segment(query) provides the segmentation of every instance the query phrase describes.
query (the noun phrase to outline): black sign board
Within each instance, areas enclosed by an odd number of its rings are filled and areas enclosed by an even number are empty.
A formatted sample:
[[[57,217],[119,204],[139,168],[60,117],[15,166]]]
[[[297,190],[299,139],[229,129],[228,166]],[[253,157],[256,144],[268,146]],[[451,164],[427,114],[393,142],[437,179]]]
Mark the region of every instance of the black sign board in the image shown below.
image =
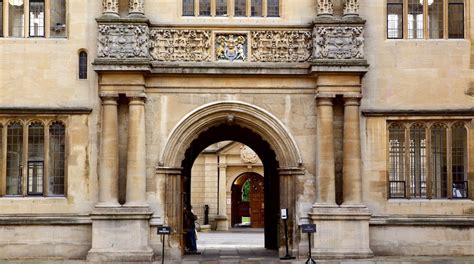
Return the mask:
[[[172,231],[171,227],[167,226],[158,226],[157,230],[157,234],[162,235],[170,235]]]
[[[316,225],[314,224],[302,224],[301,227],[302,233],[316,233]]]

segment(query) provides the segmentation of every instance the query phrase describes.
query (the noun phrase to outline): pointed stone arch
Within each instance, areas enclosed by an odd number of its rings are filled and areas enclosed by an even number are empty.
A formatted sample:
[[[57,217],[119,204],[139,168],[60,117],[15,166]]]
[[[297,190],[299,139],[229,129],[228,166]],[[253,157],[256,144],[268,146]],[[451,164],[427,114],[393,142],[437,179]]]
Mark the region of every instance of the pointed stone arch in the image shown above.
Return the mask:
[[[167,142],[162,152],[159,167],[166,167],[177,168],[181,166],[181,162],[184,158],[186,150],[193,140],[197,138],[199,134],[211,127],[226,123],[236,124],[250,129],[261,136],[272,148],[282,169],[295,169],[301,167],[303,163],[300,152],[294,139],[284,124],[273,115],[267,111],[259,107],[246,103],[238,101],[221,101],[207,104],[200,107],[183,117],[171,132],[167,140]]]
[[[239,127],[259,136],[268,145],[276,160],[275,173],[278,178],[277,183],[278,187],[279,207],[288,209],[291,217],[288,221],[289,230],[290,246],[293,250],[297,250],[295,218],[296,196],[294,175],[304,175],[303,161],[295,140],[282,122],[269,112],[259,107],[241,101],[218,101],[201,106],[183,117],[177,124],[169,135],[165,146],[160,156],[160,160],[157,169],[157,177],[165,177],[165,187],[163,192],[165,204],[164,222],[181,232],[183,220],[181,211],[184,205],[183,196],[185,181],[182,176],[189,171],[188,165],[183,169],[183,161],[187,159],[186,153],[192,146],[194,142],[199,141],[200,135],[209,134],[211,130],[225,126]],[[182,236],[176,235],[171,238],[171,250],[182,247],[183,243]],[[280,234],[280,246],[283,245]],[[178,251],[172,255],[180,255]],[[278,230],[275,225],[274,232]]]

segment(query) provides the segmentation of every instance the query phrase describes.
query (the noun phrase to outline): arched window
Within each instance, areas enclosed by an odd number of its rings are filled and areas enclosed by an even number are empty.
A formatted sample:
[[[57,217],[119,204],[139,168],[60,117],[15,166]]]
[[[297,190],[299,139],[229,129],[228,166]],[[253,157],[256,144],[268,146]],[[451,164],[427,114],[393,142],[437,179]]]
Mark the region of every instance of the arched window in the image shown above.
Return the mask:
[[[49,130],[49,191],[48,189],[50,195],[65,195],[65,126],[62,122],[56,121],[50,125]]]
[[[390,187],[389,189],[390,193],[389,196],[393,198],[402,198],[406,197],[405,190],[405,164],[404,160],[405,150],[405,129],[401,124],[395,123],[389,127],[389,167],[390,165],[389,174]]]
[[[88,66],[87,57],[87,52],[85,51],[80,51],[79,56],[79,61],[78,65],[79,69],[79,79],[87,79],[87,70]]]
[[[447,128],[444,124],[438,123],[431,127],[431,171],[432,175],[431,182],[431,196],[434,198],[447,198],[448,183],[447,181],[448,177],[447,170]]]
[[[281,8],[280,10],[282,0],[182,0],[182,16],[197,16],[226,17],[280,17]]]
[[[426,161],[427,157],[426,152],[426,132],[425,127],[421,124],[414,124],[410,129],[410,195],[411,197],[422,198],[426,198],[426,184],[427,186],[426,167],[427,163]]]
[[[44,127],[42,123],[38,122],[32,122],[28,127],[28,150],[27,185],[27,195],[43,195],[44,159]]]
[[[468,194],[467,171],[466,172],[467,156],[466,146],[467,144],[467,132],[465,127],[463,123],[456,123],[452,128],[452,168],[453,198],[467,198]]]
[[[23,138],[23,127],[21,123],[15,121],[9,124],[7,130],[7,154],[6,183],[6,195],[22,195],[22,172]]]

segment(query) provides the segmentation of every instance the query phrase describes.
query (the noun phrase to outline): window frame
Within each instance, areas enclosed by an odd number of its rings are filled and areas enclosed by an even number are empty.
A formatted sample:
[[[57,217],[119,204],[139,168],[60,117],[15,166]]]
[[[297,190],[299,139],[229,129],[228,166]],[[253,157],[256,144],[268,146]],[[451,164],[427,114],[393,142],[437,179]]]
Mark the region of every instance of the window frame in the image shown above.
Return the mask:
[[[55,116],[41,118],[40,119],[32,118],[33,119],[17,117],[9,118],[5,117],[5,118],[0,117],[0,153],[1,151],[0,157],[3,157],[0,164],[0,198],[42,197],[67,197],[68,167],[68,155],[69,151],[68,140],[69,136],[68,131],[67,117]],[[8,195],[7,192],[7,147],[8,125],[15,123],[19,123],[23,129],[22,138],[22,155],[20,159],[21,167],[21,193],[17,195]],[[49,182],[50,150],[50,126],[58,122],[64,126],[64,155],[63,153],[64,166],[63,170],[64,174],[64,187],[63,194],[51,194],[49,191]],[[43,154],[44,156],[42,161],[36,160],[30,160],[28,151],[29,145],[29,126],[33,123],[40,123],[43,127],[44,146]],[[42,193],[29,193],[29,166],[31,162],[39,162],[43,163],[42,180]]]
[[[198,13],[200,13],[199,0],[194,0],[194,15],[184,15],[184,7],[183,0],[181,0],[179,6],[180,14],[181,18],[189,18],[193,17],[200,18],[278,18],[282,18],[282,4],[283,0],[278,0],[279,6],[279,13],[278,11],[279,16],[268,16],[268,11],[267,0],[262,0],[262,16],[251,16],[251,0],[246,0],[246,5],[245,16],[235,16],[235,0],[227,0],[227,15],[217,15],[216,12],[216,0],[210,0],[210,7],[211,9],[210,16],[202,16]]]
[[[404,199],[427,200],[446,200],[461,199],[468,200],[472,199],[469,189],[472,182],[469,176],[470,163],[468,150],[471,143],[469,139],[469,129],[468,125],[471,120],[441,120],[437,119],[431,120],[425,120],[413,119],[401,120],[387,120],[386,157],[387,171],[386,175],[387,185],[387,199]],[[422,125],[425,131],[426,147],[425,146],[426,158],[425,166],[426,176],[426,197],[421,197],[412,193],[411,184],[413,180],[412,170],[412,162],[410,149],[411,133],[411,128],[415,125]],[[443,125],[446,130],[446,159],[445,161],[447,169],[447,193],[446,197],[435,197],[432,187],[434,178],[436,178],[432,169],[434,160],[432,156],[432,129]],[[464,141],[464,153],[465,157],[463,166],[464,170],[464,185],[466,197],[456,197],[453,193],[454,189],[453,176],[453,139],[452,128],[457,126],[464,129],[465,136]],[[399,162],[403,163],[403,175],[395,175],[396,180],[392,181],[392,166],[391,159],[393,155],[390,142],[391,136],[391,129],[396,127],[404,129],[403,137],[404,143],[404,147],[402,155],[403,159]],[[401,180],[404,190],[397,187]],[[392,193],[399,195],[400,191],[404,191],[404,195],[400,195],[392,196]]]
[[[9,7],[8,0],[3,0],[3,6],[0,5],[1,8],[0,12],[3,12],[3,29],[1,27],[2,32],[0,35],[0,37],[5,39],[10,38],[30,38],[34,39],[43,38],[51,38],[56,40],[69,38],[69,13],[68,15],[69,0],[64,0],[65,24],[65,29],[64,37],[51,37],[51,6],[51,1],[55,0],[44,0],[44,32],[43,36],[31,36],[30,27],[30,0],[23,0],[23,16],[24,14],[23,23],[23,36],[19,37],[10,36],[9,27]]]
[[[385,2],[385,40],[415,40],[413,41],[421,40],[462,40],[468,38],[467,12],[469,3],[465,0],[463,0],[463,3],[457,3],[457,5],[462,5],[463,11],[463,21],[462,26],[463,38],[450,38],[449,35],[449,0],[443,0],[443,37],[439,38],[430,38],[429,33],[428,23],[429,11],[428,0],[424,0],[423,9],[423,38],[408,38],[408,32],[409,34],[408,25],[408,0],[402,0],[402,6],[403,11],[402,20],[402,38],[390,38],[388,34],[388,5],[399,5],[394,3],[391,3],[387,0]]]

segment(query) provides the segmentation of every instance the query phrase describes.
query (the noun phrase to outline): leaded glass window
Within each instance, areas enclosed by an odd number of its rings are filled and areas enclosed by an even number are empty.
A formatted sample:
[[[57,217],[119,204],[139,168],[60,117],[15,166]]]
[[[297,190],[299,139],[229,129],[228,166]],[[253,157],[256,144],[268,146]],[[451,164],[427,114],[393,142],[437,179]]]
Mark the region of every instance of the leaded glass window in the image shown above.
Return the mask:
[[[44,126],[39,122],[34,122],[28,126],[28,164],[27,181],[28,195],[43,195],[43,186],[44,164]]]
[[[279,0],[267,0],[267,17],[279,17]]]
[[[44,0],[29,0],[29,28],[30,26],[29,33],[30,37],[44,37],[45,35],[44,29],[45,27],[45,5]]]
[[[405,130],[403,126],[399,124],[393,124],[389,129],[389,156],[390,170],[389,174],[390,188],[390,197],[395,198],[395,197],[402,198],[406,197],[405,174],[405,164],[404,160],[405,150]]]
[[[424,17],[423,19],[424,13],[424,3],[423,1],[415,0],[408,0],[408,38],[411,39],[420,39],[424,38],[424,29],[423,25]]]
[[[453,194],[453,198],[468,198],[468,188],[466,168],[467,160],[467,153],[466,148],[467,134],[466,129],[462,123],[456,123],[452,128],[452,160]]]
[[[448,38],[454,38],[452,39],[460,38],[464,38],[464,1],[462,0],[449,0],[448,7]]]
[[[59,122],[55,122],[50,125],[49,130],[49,192],[50,195],[65,195],[65,127],[63,123]]]
[[[15,1],[8,1],[9,11],[8,19],[9,31],[9,36],[12,37],[24,37],[24,28],[25,24],[24,13],[24,4],[23,0],[17,0]]]
[[[227,16],[228,14],[228,8],[227,4],[228,0],[216,0],[216,16]]]
[[[443,10],[443,1],[445,0],[431,0],[429,1],[428,2],[428,24],[429,38],[432,39],[438,39],[443,38],[444,27]]]
[[[199,0],[199,15],[202,16],[210,16],[211,14],[211,7],[210,0]]]
[[[82,51],[79,54],[79,66],[78,64],[79,70],[79,79],[87,79],[88,58],[87,53],[88,52]]]
[[[448,183],[447,178],[448,178],[447,171],[447,127],[443,124],[438,123],[433,125],[431,129],[431,170],[432,174],[431,189],[431,194],[433,198],[447,198],[447,187]]]
[[[23,139],[23,127],[21,123],[14,121],[8,125],[7,130],[7,157],[6,180],[6,195],[22,195],[22,173]]]
[[[62,38],[66,37],[66,1],[64,0],[51,0],[50,5],[51,5],[50,12],[50,37],[55,38]]]
[[[194,0],[183,0],[183,16],[194,16],[194,8],[195,10],[194,4]]]
[[[263,13],[262,0],[251,0],[251,16],[254,17],[259,17],[263,15]]]

